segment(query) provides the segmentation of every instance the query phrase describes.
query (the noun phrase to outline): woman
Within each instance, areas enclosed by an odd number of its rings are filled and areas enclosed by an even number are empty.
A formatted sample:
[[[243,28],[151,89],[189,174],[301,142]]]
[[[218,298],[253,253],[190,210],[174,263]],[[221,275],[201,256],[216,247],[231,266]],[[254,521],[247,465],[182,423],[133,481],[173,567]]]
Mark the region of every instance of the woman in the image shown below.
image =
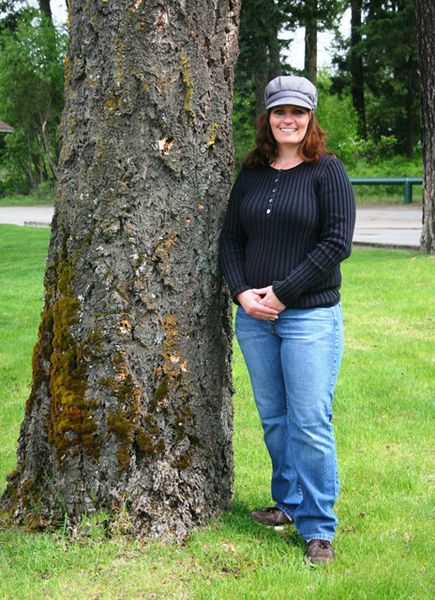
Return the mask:
[[[341,280],[339,263],[350,255],[355,216],[353,191],[342,164],[326,148],[326,139],[313,114],[317,104],[316,87],[304,77],[282,76],[272,80],[265,89],[266,112],[258,120],[256,147],[246,158],[231,193],[225,222],[220,238],[220,262],[232,296],[237,304],[236,335],[247,365],[268,451],[272,462],[272,494],[275,506],[250,513],[255,521],[271,526],[294,522],[299,533],[306,542],[306,560],[312,564],[332,561],[336,556],[331,544],[338,521],[333,509],[339,490],[335,443],[331,421],[333,395],[343,350],[343,331],[339,291]]]

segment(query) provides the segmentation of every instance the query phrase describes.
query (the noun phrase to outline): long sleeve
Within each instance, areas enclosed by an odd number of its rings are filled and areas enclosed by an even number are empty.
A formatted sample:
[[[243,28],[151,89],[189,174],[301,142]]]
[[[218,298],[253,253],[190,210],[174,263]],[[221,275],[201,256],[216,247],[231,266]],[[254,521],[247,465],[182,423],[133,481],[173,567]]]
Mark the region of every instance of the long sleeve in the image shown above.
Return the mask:
[[[285,279],[273,282],[273,290],[279,300],[287,306],[294,304],[298,297],[311,288],[338,266],[340,262],[349,256],[351,252],[351,245],[355,221],[355,203],[352,187],[341,162],[336,159],[328,160],[323,173],[319,178],[316,193],[319,208],[320,222],[319,241],[302,262],[295,266]]]
[[[243,169],[239,174],[234,184],[231,192],[224,225],[219,238],[219,259],[222,270],[226,280],[229,286],[231,295],[233,299],[241,292],[251,288],[245,280],[244,268],[245,258],[245,247],[247,239],[247,235],[243,228],[240,218],[240,207],[243,195]]]

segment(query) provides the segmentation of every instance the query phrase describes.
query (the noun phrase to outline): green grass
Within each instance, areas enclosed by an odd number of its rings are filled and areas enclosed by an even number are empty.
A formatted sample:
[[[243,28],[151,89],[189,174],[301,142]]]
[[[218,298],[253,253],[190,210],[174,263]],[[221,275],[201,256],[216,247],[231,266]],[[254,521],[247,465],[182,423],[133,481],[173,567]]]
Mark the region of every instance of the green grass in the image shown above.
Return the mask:
[[[44,195],[38,194],[36,195],[8,195],[0,198],[0,206],[21,206],[54,205],[54,196],[50,194]]]
[[[394,186],[387,186],[375,185],[371,186],[363,185],[354,185],[353,187],[357,206],[382,207],[392,205],[404,205],[404,200],[402,185]],[[415,185],[413,187],[412,200],[412,206],[421,206],[422,202],[422,186]]]
[[[337,509],[340,521],[335,547],[339,556],[334,564],[312,570],[303,563],[303,546],[291,527],[279,534],[249,521],[249,510],[269,504],[269,466],[245,368],[237,347],[234,355],[236,493],[231,509],[220,519],[193,533],[184,545],[142,544],[136,541],[115,536],[107,540],[98,516],[84,521],[78,540],[69,540],[60,532],[31,534],[22,529],[0,529],[0,598],[4,600],[75,599],[125,600],[154,599],[333,600],[432,599],[431,574],[433,567],[433,485],[430,441],[433,428],[434,372],[433,338],[435,259],[408,252],[358,249],[344,265],[343,306],[346,330],[346,351],[335,400],[335,423],[342,487]],[[31,379],[30,361],[37,330],[42,300],[43,267],[49,230],[0,226],[0,492],[4,487],[4,476],[14,468],[16,440]]]

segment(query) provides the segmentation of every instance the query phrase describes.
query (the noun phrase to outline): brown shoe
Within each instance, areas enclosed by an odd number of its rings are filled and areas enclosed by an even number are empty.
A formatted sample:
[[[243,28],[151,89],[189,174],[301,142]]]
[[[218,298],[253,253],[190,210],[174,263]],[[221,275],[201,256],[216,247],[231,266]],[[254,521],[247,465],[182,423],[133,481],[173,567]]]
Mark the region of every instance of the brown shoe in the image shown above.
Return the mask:
[[[283,511],[276,507],[270,507],[265,509],[251,512],[251,518],[255,521],[262,524],[274,527],[278,526],[287,525],[292,523],[292,519],[286,515]]]
[[[306,554],[305,559],[309,564],[328,563],[334,561],[335,557],[335,552],[330,542],[325,540],[320,540],[314,539],[307,542],[306,547]]]

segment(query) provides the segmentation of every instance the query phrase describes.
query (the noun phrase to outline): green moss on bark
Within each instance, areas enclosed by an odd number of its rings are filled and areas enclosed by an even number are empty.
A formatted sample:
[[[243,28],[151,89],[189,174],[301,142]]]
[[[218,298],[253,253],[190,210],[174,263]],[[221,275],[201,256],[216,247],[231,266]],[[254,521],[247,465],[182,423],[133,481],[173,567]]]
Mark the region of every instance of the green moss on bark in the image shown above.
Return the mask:
[[[194,118],[195,115],[192,106],[193,88],[191,80],[190,66],[188,57],[183,53],[180,58],[180,62],[182,78],[183,83],[185,88],[184,97],[183,107],[185,111],[190,117]]]
[[[32,389],[26,404],[25,412],[26,416],[30,415],[38,401],[38,393],[44,381],[48,381],[48,371],[45,363],[51,355],[52,351],[52,346],[51,342],[53,323],[53,313],[50,305],[51,301],[50,295],[46,293],[45,305],[41,315],[41,322],[39,328],[37,341],[34,347],[32,358]]]
[[[93,417],[93,410],[98,402],[86,398],[87,381],[86,354],[86,348],[78,344],[71,332],[71,328],[79,321],[80,301],[74,296],[71,283],[73,275],[72,265],[63,262],[58,267],[57,298],[52,307],[52,351],[50,357],[50,369],[49,388],[51,397],[48,436],[49,441],[55,446],[58,459],[61,463],[67,450],[75,449],[79,452],[83,448],[86,453],[95,458],[99,456],[96,424]]]
[[[136,385],[127,365],[122,353],[117,353],[112,359],[112,365],[116,373],[113,378],[109,377],[100,381],[101,384],[109,388],[117,399],[119,408],[110,412],[107,417],[107,424],[108,430],[116,436],[119,445],[117,453],[118,464],[122,472],[128,469],[133,452],[133,447],[134,436],[140,415],[140,407],[141,391],[140,387]]]

